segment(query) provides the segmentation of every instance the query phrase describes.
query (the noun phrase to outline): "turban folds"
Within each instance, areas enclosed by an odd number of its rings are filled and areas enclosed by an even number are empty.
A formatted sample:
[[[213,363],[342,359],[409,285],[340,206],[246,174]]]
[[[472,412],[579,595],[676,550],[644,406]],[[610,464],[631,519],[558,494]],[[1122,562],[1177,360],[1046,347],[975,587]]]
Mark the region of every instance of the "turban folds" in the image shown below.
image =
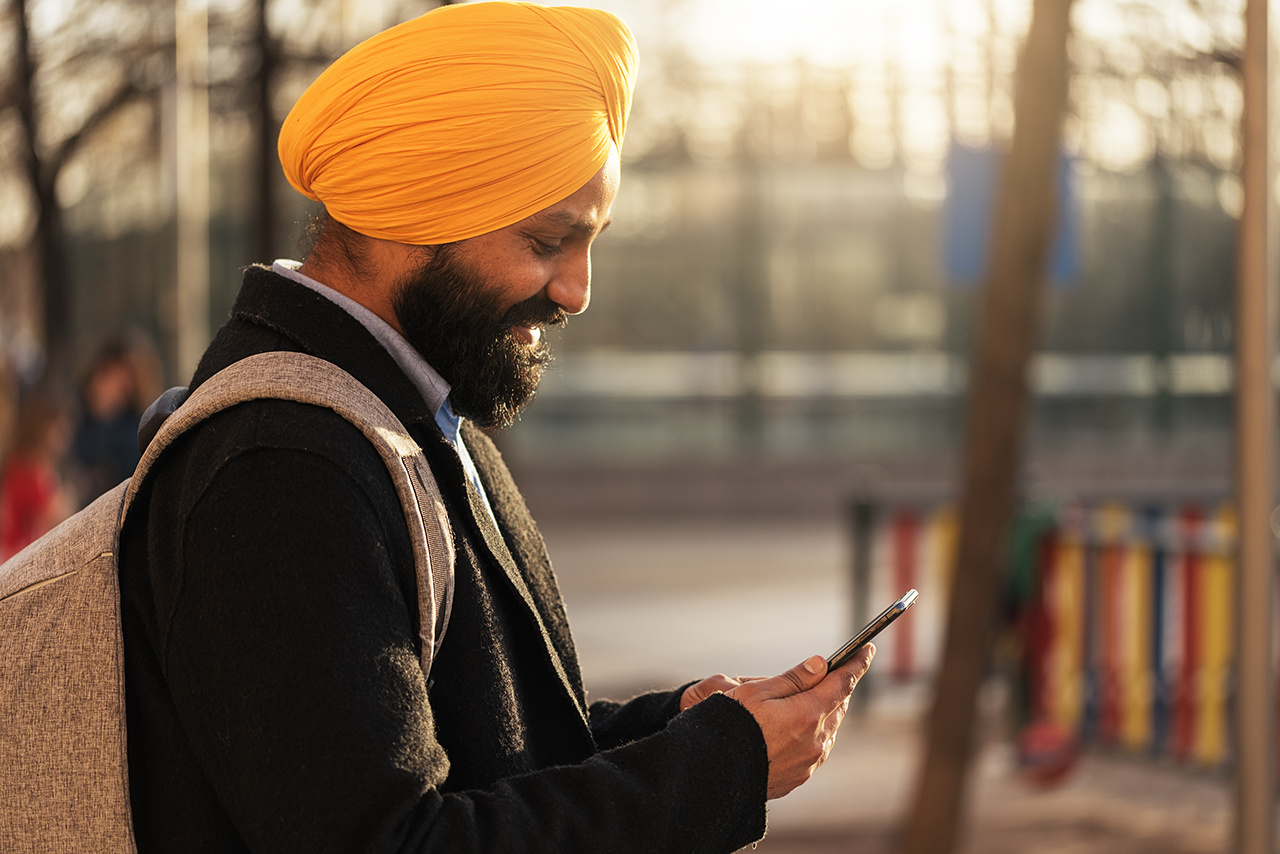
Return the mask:
[[[444,6],[366,40],[338,59],[303,94],[285,120],[279,140],[279,156],[290,183],[303,194],[324,204],[335,219],[361,234],[412,244],[438,244],[466,239],[513,224],[572,194],[596,174],[614,147],[621,151],[638,57],[633,36],[619,18],[603,10],[503,2]]]

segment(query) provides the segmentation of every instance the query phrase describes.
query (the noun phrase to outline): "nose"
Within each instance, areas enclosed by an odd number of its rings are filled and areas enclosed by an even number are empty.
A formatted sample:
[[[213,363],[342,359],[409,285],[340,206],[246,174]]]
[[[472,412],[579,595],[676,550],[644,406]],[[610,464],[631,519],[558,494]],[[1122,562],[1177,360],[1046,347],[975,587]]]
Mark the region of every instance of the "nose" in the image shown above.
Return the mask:
[[[547,296],[569,315],[581,314],[588,307],[590,299],[591,264],[589,251],[585,250],[579,253],[566,254],[554,277],[547,286]]]

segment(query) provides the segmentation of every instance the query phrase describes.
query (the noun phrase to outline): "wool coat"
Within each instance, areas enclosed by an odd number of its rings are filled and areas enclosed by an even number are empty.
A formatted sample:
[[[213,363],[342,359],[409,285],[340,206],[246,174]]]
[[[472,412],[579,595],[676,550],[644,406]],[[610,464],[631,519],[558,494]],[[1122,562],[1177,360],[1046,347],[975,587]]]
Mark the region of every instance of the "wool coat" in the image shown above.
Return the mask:
[[[192,381],[193,388],[224,367],[255,353],[286,350],[316,355],[346,369],[389,406],[424,450],[448,509],[456,545],[456,577],[451,619],[427,683],[418,660],[416,580],[403,513],[384,465],[358,430],[327,409],[279,400],[247,402],[215,416],[176,442],[154,468],[123,529],[120,554],[131,800],[141,852],[512,851],[580,852],[730,852],[764,835],[768,761],[761,730],[743,706],[719,694],[679,714],[680,690],[588,705],[564,608],[541,536],[496,447],[482,432],[465,422],[462,431],[493,509],[491,517],[422,398],[385,349],[349,314],[321,295],[258,266],[248,270],[230,319],[215,336]]]

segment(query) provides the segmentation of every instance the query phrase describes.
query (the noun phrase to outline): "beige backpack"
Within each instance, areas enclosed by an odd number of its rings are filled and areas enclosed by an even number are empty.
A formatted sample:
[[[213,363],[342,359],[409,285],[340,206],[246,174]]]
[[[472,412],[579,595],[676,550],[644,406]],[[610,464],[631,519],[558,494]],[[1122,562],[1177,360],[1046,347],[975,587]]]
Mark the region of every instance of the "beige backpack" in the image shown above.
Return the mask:
[[[330,408],[360,429],[380,453],[396,486],[412,539],[418,583],[422,669],[428,674],[445,632],[452,602],[454,559],[452,535],[440,494],[422,452],[393,413],[363,385],[331,363],[299,353],[279,352],[256,355],[230,366],[202,385],[168,418],[148,446],[134,475],[0,566],[0,852],[134,852],[127,765],[125,695],[117,552],[120,529],[133,499],[155,461],[177,437],[218,411],[257,398],[281,398]]]

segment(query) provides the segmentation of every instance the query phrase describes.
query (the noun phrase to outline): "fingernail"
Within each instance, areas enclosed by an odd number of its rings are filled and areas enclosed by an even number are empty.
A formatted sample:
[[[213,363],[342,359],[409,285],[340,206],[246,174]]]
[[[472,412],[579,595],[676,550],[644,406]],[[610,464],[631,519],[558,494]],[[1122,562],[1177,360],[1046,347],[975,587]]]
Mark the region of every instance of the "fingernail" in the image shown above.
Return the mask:
[[[822,671],[821,670],[820,663],[825,660],[820,656],[814,655],[803,663],[803,667],[809,674],[816,674]]]

